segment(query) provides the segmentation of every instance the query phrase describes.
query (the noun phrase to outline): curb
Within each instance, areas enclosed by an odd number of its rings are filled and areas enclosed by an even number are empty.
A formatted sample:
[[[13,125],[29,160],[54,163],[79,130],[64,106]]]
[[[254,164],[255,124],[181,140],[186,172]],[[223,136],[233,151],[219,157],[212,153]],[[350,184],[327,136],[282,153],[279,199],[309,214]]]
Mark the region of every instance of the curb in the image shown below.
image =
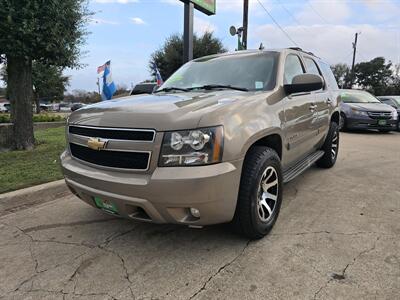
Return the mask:
[[[5,215],[29,208],[36,205],[55,200],[62,197],[69,195],[70,191],[66,185],[64,180],[59,180],[52,182],[43,184],[7,193],[3,194],[0,194],[0,217]]]

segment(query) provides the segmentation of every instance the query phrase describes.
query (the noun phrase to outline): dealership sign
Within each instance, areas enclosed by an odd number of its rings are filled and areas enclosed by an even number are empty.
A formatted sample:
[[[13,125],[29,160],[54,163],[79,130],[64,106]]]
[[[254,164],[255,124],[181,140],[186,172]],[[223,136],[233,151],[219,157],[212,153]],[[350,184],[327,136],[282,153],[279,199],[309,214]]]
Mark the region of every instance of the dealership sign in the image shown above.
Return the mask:
[[[179,1],[186,2],[192,2],[197,10],[198,10],[208,15],[214,15],[216,12],[216,0],[181,0]]]

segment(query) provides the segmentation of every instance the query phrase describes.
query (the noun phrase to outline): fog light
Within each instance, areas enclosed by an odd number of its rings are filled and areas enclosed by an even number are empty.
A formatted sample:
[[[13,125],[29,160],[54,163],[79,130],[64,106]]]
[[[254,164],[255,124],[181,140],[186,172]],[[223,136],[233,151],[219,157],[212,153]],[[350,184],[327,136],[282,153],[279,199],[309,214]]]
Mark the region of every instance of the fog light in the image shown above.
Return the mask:
[[[200,211],[198,209],[194,208],[190,208],[190,213],[191,213],[193,217],[198,218],[200,218]]]

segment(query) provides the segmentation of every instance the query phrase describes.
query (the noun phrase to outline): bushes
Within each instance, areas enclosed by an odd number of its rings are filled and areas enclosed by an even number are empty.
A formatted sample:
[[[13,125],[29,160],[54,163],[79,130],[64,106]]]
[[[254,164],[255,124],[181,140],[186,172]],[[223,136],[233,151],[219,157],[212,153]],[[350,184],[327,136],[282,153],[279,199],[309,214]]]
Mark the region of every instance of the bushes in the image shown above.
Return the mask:
[[[33,122],[56,122],[65,121],[65,117],[55,114],[35,114],[33,117]],[[0,123],[10,123],[10,115],[8,114],[0,114]]]

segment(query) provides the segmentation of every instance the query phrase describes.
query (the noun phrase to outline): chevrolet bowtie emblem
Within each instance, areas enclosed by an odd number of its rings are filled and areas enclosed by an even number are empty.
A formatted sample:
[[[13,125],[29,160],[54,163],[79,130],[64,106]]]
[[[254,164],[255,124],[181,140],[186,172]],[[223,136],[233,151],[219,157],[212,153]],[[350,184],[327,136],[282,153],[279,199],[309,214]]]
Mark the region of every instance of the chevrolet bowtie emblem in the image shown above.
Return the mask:
[[[107,145],[108,141],[109,140],[106,140],[98,138],[89,138],[88,143],[87,141],[87,146],[91,149],[99,151],[105,149]]]

